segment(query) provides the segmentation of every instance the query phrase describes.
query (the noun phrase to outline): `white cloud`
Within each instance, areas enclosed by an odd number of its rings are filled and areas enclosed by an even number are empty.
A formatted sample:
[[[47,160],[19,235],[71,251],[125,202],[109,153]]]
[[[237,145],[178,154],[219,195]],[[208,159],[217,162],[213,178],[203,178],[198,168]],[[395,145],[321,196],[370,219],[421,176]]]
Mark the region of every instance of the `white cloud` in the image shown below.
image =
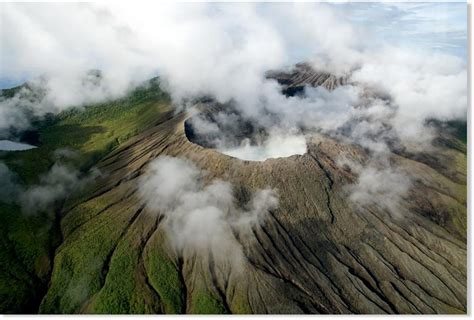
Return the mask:
[[[354,23],[349,9],[357,5],[302,4],[172,4],[168,3],[136,6],[121,4],[49,4],[1,3],[2,27],[0,33],[2,48],[1,73],[14,77],[29,77],[43,75],[47,80],[47,98],[38,109],[55,112],[71,105],[89,103],[124,94],[132,83],[145,79],[158,70],[176,101],[202,94],[210,94],[223,103],[233,99],[247,115],[259,117],[263,109],[306,120],[306,102],[313,104],[316,99],[326,100],[328,114],[317,114],[318,125],[332,126],[331,113],[339,112],[337,102],[333,105],[326,99],[327,93],[321,90],[308,101],[298,101],[300,107],[287,108],[291,103],[279,94],[279,86],[265,78],[266,70],[282,68],[293,62],[295,50],[319,68],[340,74],[349,74],[353,71],[352,79],[381,87],[389,93],[401,111],[392,124],[416,122],[418,126],[429,116],[448,118],[463,115],[467,106],[466,63],[451,56],[425,52],[417,53],[377,42],[367,30]],[[96,68],[103,71],[103,79],[98,86],[84,82],[85,72]],[[0,108],[10,125],[14,120],[22,124],[21,116],[12,113],[7,105]],[[420,130],[412,128],[398,133],[416,137]],[[422,22],[436,24],[436,14]],[[423,13],[423,9],[416,7],[416,17]],[[395,21],[402,19],[395,15],[390,16]],[[373,11],[382,11],[377,5]]]
[[[434,118],[446,120],[466,117],[467,105],[467,72],[465,63],[459,58],[452,56],[440,54],[419,54],[405,50],[387,47],[382,50],[375,55],[368,55],[361,68],[354,72],[351,79],[380,89],[388,93],[392,100],[392,104],[398,108],[391,122],[401,139],[416,140],[423,139],[425,134],[429,133],[424,126],[424,121],[429,118]]]
[[[151,212],[163,215],[165,229],[172,245],[180,252],[185,249],[192,250],[198,253],[205,249],[212,250],[215,258],[240,265],[243,252],[233,235],[233,231],[249,235],[249,229],[260,224],[268,211],[276,208],[278,201],[274,191],[268,189],[258,190],[247,204],[245,209],[240,209],[236,198],[234,197],[231,184],[221,180],[214,180],[206,184],[204,181],[205,173],[198,169],[193,163],[182,159],[162,156],[152,162],[140,183],[140,194],[147,204],[147,209]],[[232,251],[232,255],[227,254]]]
[[[269,137],[259,144],[251,144],[250,139],[244,139],[238,147],[227,149],[219,149],[219,151],[227,155],[245,160],[258,161],[263,161],[270,158],[288,157],[294,155],[301,155],[307,152],[306,140],[304,135],[299,135],[270,133]]]
[[[410,177],[401,169],[390,165],[387,158],[380,157],[369,160],[369,162],[363,165],[354,162],[347,159],[339,159],[339,165],[348,167],[359,176],[355,183],[346,185],[345,188],[349,193],[349,199],[360,207],[370,206],[385,210],[395,217],[399,218],[403,217],[404,208],[402,204],[404,199],[408,194],[411,183]]]
[[[2,181],[0,188],[0,202],[15,203],[19,205],[25,214],[34,214],[40,212],[47,212],[54,209],[55,202],[63,200],[71,194],[80,190],[86,186],[91,180],[96,178],[101,173],[96,169],[92,169],[86,174],[81,174],[81,172],[63,161],[75,155],[72,151],[64,149],[57,149],[54,156],[63,158],[55,162],[51,168],[46,172],[40,175],[38,183],[30,185],[23,185],[17,175],[7,167],[6,163],[0,162],[0,181]]]

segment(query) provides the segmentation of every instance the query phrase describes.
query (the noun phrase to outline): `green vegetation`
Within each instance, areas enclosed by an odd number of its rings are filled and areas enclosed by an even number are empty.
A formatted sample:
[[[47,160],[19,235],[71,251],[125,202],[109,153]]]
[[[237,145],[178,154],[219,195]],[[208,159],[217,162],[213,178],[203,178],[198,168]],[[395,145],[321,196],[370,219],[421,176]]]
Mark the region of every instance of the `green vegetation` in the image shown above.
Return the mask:
[[[467,121],[465,120],[450,120],[452,121],[447,121],[448,129],[449,127],[452,131],[455,137],[465,144],[467,144]]]
[[[151,126],[156,122],[160,113],[169,110],[169,98],[167,94],[160,90],[158,80],[154,79],[148,87],[136,89],[129,96],[116,101],[80,108],[74,108],[63,112],[52,119],[39,124],[38,128],[40,147],[20,152],[12,152],[4,153],[0,158],[28,184],[36,182],[40,173],[44,172],[54,163],[53,152],[58,149],[67,148],[80,152],[81,156],[76,162],[84,171],[113,149],[131,137]]]
[[[43,301],[39,310],[43,313],[73,313],[81,311],[81,307],[87,303],[87,299],[101,289],[105,281],[104,277],[110,269],[111,255],[115,250],[117,244],[133,221],[133,208],[137,203],[127,203],[127,205],[119,208],[112,208],[101,214],[97,218],[82,225],[80,231],[74,233],[67,237],[56,253],[51,281],[52,285],[48,288],[48,294]],[[122,275],[127,274],[125,269]],[[130,259],[134,259],[131,254]]]
[[[251,314],[252,310],[249,304],[248,297],[248,293],[242,290],[237,289],[234,293],[233,299],[232,300],[231,309],[232,313],[237,314]]]
[[[162,300],[164,307],[164,312],[168,314],[177,314],[185,311],[184,309],[186,297],[184,295],[185,290],[181,281],[178,268],[171,258],[167,254],[163,247],[166,242],[162,234],[157,232],[154,237],[150,240],[150,245],[153,249],[145,252],[145,263],[150,283],[158,293]]]
[[[41,176],[55,163],[54,150],[66,148],[78,152],[79,156],[71,161],[74,166],[85,172],[112,150],[131,137],[154,125],[170,108],[170,100],[168,95],[159,88],[159,80],[155,78],[145,85],[133,91],[125,97],[111,102],[67,110],[55,116],[50,115],[40,121],[36,121],[34,130],[39,142],[39,147],[31,150],[12,152],[0,152],[0,158],[11,170],[17,174],[24,185],[36,184]],[[54,250],[59,244],[61,240],[59,221],[61,209],[61,203],[56,204],[50,211],[31,215],[22,214],[20,206],[0,202],[0,216],[2,220],[0,240],[0,278],[0,313],[36,313],[40,302],[45,292],[51,270],[51,261]],[[2,91],[4,98],[13,95],[17,90],[11,89]],[[62,262],[66,271],[73,267],[70,260],[66,259]],[[105,232],[103,242],[112,241],[110,237],[111,233]],[[79,254],[80,257],[91,249],[83,247]],[[81,290],[76,288],[74,295],[79,298]],[[96,238],[90,243],[97,243]],[[110,226],[112,232],[117,231]],[[77,225],[83,223],[78,220]]]
[[[92,301],[88,308],[87,312],[98,313],[118,313],[122,314],[131,313],[138,314],[159,312],[159,298],[150,286],[145,284],[142,280],[147,278],[142,263],[142,247],[147,239],[143,239],[141,230],[144,229],[148,232],[153,232],[154,225],[149,217],[141,215],[139,217],[127,231],[126,235],[119,241],[111,258],[110,265],[104,284],[100,291],[92,298]]]
[[[0,210],[2,222],[0,226],[0,306],[2,313],[7,312],[33,312],[42,294],[41,286],[46,280],[46,276],[49,270],[48,250],[50,246],[57,242],[45,226],[51,223],[49,217],[43,214],[38,216],[30,217],[19,215],[19,207],[10,204],[0,203]]]
[[[227,312],[221,301],[216,297],[213,296],[209,291],[205,289],[199,288],[193,292],[191,299],[192,303],[192,308],[191,313],[198,314],[223,314],[227,313]]]

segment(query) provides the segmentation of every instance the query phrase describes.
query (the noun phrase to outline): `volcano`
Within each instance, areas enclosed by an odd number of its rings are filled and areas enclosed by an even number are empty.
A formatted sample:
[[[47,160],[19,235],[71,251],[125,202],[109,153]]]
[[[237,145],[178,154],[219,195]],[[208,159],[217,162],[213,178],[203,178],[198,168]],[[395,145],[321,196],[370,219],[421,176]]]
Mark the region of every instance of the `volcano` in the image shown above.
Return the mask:
[[[195,102],[195,112],[166,112],[148,129],[133,137],[105,156],[96,165],[101,173],[82,194],[62,208],[61,225],[62,242],[55,251],[52,271],[47,289],[38,311],[44,313],[334,313],[338,314],[359,313],[377,314],[394,313],[465,313],[467,309],[466,178],[466,149],[456,135],[447,130],[439,130],[431,151],[399,148],[394,142],[387,160],[405,172],[414,181],[398,205],[402,213],[396,215],[383,204],[391,199],[355,205],[351,199],[347,187],[358,182],[359,173],[337,160],[343,158],[362,166],[370,161],[371,151],[355,143],[320,132],[305,132],[306,152],[262,161],[248,161],[222,154],[213,142],[215,137],[197,132],[193,126],[193,119],[200,117],[215,123],[235,146],[248,138],[251,144],[266,140],[268,133],[258,124],[242,117],[228,105],[221,105],[211,99],[202,99]],[[279,205],[268,212],[263,222],[252,228],[250,236],[244,237],[235,230],[228,233],[243,251],[245,259],[239,266],[223,262],[211,249],[190,250],[185,247],[178,251],[170,244],[162,215],[151,212],[139,194],[139,182],[154,160],[164,156],[188,159],[207,174],[205,180],[221,179],[231,183],[239,206],[244,206],[258,189],[271,188],[278,194]],[[315,71],[305,65],[299,65],[290,72],[271,72],[267,76],[277,80],[287,96],[301,95],[305,87],[323,87],[332,90],[346,83],[346,79]],[[231,129],[218,122],[216,110],[237,115]]]

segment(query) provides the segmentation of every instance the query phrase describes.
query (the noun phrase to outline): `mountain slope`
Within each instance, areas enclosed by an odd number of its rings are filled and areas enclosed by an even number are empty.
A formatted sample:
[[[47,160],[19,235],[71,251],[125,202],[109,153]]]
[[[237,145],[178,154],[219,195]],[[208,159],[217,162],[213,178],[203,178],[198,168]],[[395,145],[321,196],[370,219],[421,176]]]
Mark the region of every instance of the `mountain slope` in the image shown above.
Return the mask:
[[[405,169],[414,178],[415,184],[403,204],[410,212],[400,218],[374,204],[358,208],[349,201],[345,186],[356,180],[356,174],[336,164],[337,157],[342,155],[359,163],[367,161],[368,153],[358,146],[342,143],[323,135],[313,135],[305,155],[255,162],[243,161],[200,146],[189,141],[186,136],[183,123],[190,115],[182,113],[176,115],[170,114],[158,124],[128,141],[102,159],[97,165],[103,174],[88,191],[88,195],[65,208],[61,226],[64,241],[56,251],[49,289],[41,304],[40,313],[300,313],[466,313],[466,155],[459,150],[440,146],[427,157],[420,154],[393,153],[390,159]],[[279,207],[270,212],[264,224],[252,230],[252,237],[243,237],[235,232],[233,238],[243,249],[246,261],[238,268],[222,261],[209,250],[194,251],[186,249],[179,255],[168,242],[161,216],[149,211],[137,193],[138,183],[151,161],[162,155],[187,158],[208,173],[207,179],[220,178],[233,183],[238,200],[244,204],[255,190],[268,187],[275,188],[279,196]]]
[[[29,131],[31,135],[37,137],[38,148],[19,152],[0,152],[0,164],[5,163],[16,176],[20,188],[26,188],[40,183],[41,176],[47,174],[55,164],[65,159],[57,159],[56,151],[68,149],[75,156],[67,161],[83,176],[101,158],[136,134],[150,127],[171,109],[168,95],[159,89],[159,79],[154,79],[143,87],[139,87],[123,98],[105,103],[64,111],[57,115],[51,115],[43,119],[32,119],[33,126]],[[24,213],[21,204],[17,202],[19,195],[0,198],[0,216],[3,221],[0,227],[0,309],[2,313],[36,313],[47,288],[55,249],[61,241],[60,225],[62,198],[47,209],[33,214]],[[6,188],[12,188],[3,180],[0,193]],[[11,95],[18,90],[11,89]]]

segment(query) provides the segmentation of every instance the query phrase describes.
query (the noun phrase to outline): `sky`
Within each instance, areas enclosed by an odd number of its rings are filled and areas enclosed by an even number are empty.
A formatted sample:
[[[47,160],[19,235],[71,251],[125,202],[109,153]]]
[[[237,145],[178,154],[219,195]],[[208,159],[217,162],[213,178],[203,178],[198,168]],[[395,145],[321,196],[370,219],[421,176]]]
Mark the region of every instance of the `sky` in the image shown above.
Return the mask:
[[[440,3],[435,2],[429,3],[411,2],[389,2],[385,3],[369,2],[348,2],[330,4],[333,10],[339,13],[343,19],[360,28],[364,29],[365,33],[371,37],[372,45],[376,46],[381,43],[388,42],[396,46],[454,54],[465,60],[467,59],[467,5],[463,2],[450,3],[446,2]],[[293,61],[301,61],[307,59],[309,53],[296,47],[293,56]],[[266,4],[262,4],[262,10],[265,11]]]
[[[364,30],[372,45],[376,47],[379,43],[388,42],[397,46],[453,54],[467,61],[467,16],[466,3],[462,2],[446,3],[435,2],[431,3],[408,2],[406,3],[349,2],[328,4],[342,19]],[[15,57],[16,53],[8,38],[7,33],[15,33],[11,28],[20,26],[8,21],[7,16],[11,10],[3,3],[0,7],[0,88],[8,88],[22,83],[27,80],[40,75],[45,70],[39,69],[9,70],[8,66]],[[33,28],[27,32],[42,34],[50,28],[62,28],[66,31],[70,31],[72,39],[78,36],[78,42],[84,40],[81,35],[74,34],[78,29],[74,28],[74,18],[70,25],[73,29],[69,30],[66,19],[54,19],[50,22],[40,21],[47,17],[39,12],[25,28]],[[290,51],[288,64],[307,60],[311,53],[305,46],[295,42]],[[88,61],[90,68],[102,69],[106,64],[101,56],[92,50],[82,52],[81,59]],[[120,21],[120,14],[130,9],[99,4],[95,6],[98,13],[106,19],[112,20],[113,12],[118,12],[116,18]],[[266,17],[272,18],[276,8],[284,8],[288,5],[282,3],[259,3],[257,7],[257,12]],[[155,12],[162,9],[154,6],[136,14],[131,10],[139,19],[152,20]],[[125,39],[129,30],[125,25],[130,22],[137,23],[129,16],[124,18],[123,30],[119,31]],[[38,5],[19,4],[24,10],[31,13]],[[75,4],[69,4],[64,12],[74,13]],[[39,50],[40,58],[47,59],[46,55],[41,57],[42,47],[31,47],[26,50]],[[209,4],[209,11],[218,10],[219,4]],[[239,29],[228,31],[238,36]],[[159,66],[152,72],[159,75]],[[19,37],[18,41],[29,41],[23,37]],[[181,6],[195,6],[192,4],[180,4]],[[44,11],[47,5],[41,5]],[[231,3],[223,6],[232,7]],[[34,26],[34,19],[39,23]],[[64,42],[59,49],[63,46],[68,46]],[[148,16],[143,16],[144,11]]]

